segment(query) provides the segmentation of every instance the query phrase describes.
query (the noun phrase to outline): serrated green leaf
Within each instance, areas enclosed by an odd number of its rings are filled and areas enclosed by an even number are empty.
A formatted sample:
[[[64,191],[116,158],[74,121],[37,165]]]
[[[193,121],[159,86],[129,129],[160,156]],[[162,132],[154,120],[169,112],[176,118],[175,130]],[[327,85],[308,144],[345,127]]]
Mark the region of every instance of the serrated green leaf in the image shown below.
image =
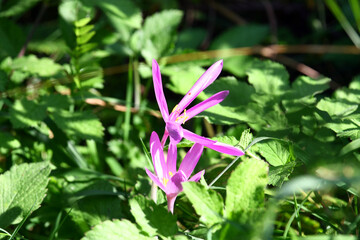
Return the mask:
[[[141,234],[140,230],[134,224],[124,218],[123,220],[116,220],[110,221],[108,220],[102,223],[97,225],[91,230],[85,233],[85,237],[80,240],[100,240],[98,239],[107,240],[121,239],[124,240],[149,240],[154,239],[144,236],[146,235]]]
[[[284,142],[278,141],[270,141],[268,142],[259,144],[259,151],[261,155],[265,158],[267,162],[273,166],[279,166],[284,165],[292,160],[292,156],[289,150],[289,144]]]
[[[243,148],[241,149],[246,149],[253,140],[253,135],[250,131],[250,129],[247,129],[242,132],[239,145]]]
[[[88,111],[80,112],[69,112],[64,110],[60,110],[52,113],[53,119],[57,126],[70,136],[82,139],[93,139],[101,143],[103,135],[103,127],[101,123],[97,117],[93,113]]]
[[[270,184],[274,186],[281,187],[284,182],[286,181],[289,176],[293,171],[296,165],[296,162],[294,161],[283,165],[277,166],[269,166],[269,183],[267,184]]]
[[[180,23],[183,15],[182,11],[178,10],[164,10],[146,18],[143,28],[144,36],[144,41],[142,47],[141,53],[146,60],[149,64],[153,58],[157,59],[167,53],[174,48],[176,37],[175,33],[176,29]]]
[[[307,76],[301,76],[297,78],[296,78],[294,82],[292,84],[293,97],[299,98],[307,96],[313,96],[322,92],[329,88],[330,79],[325,77],[318,79],[313,79]]]
[[[41,96],[40,101],[41,104],[46,106],[47,107],[49,111],[55,111],[58,109],[67,109],[70,105],[70,101],[69,96],[65,95],[55,94],[51,94],[49,95],[45,95]]]
[[[0,132],[0,148],[8,148],[12,149],[15,148],[19,148],[20,146],[20,142],[11,135],[8,133],[4,132]]]
[[[92,227],[106,220],[117,219],[124,217],[123,208],[124,202],[119,197],[120,193],[117,192],[115,187],[106,180],[89,180],[89,176],[84,178],[81,171],[79,176],[73,170],[71,177],[74,177],[73,182],[64,188],[64,193],[69,194],[69,201],[73,202],[71,212],[68,214],[75,224],[84,232],[88,231]],[[82,177],[84,182],[79,182]],[[70,179],[69,175],[66,179]]]
[[[149,234],[149,236],[154,236],[158,234],[162,236],[169,237],[174,235],[178,232],[176,223],[177,219],[175,215],[171,214],[168,210],[161,206],[157,205],[152,201],[147,199],[143,195],[139,195],[129,200],[132,215],[133,215],[137,223],[141,227],[143,231]]]
[[[14,165],[11,169],[0,176],[0,227],[5,227],[11,224],[16,224],[20,222],[23,217],[27,215],[29,211],[33,211],[39,208],[42,201],[45,196],[47,183],[48,183],[48,176],[50,172],[50,167],[48,162],[41,162],[37,163],[26,163],[19,165]]]
[[[225,205],[226,213],[226,217],[231,220],[235,220],[244,223],[254,218],[258,218],[255,212],[263,208],[264,206],[265,195],[264,191],[268,181],[268,166],[265,162],[255,159],[246,159],[244,162],[240,163],[238,167],[233,171],[228,181],[226,188],[226,201]]]
[[[23,72],[37,75],[41,77],[49,77],[54,75],[60,71],[61,71],[62,67],[62,66],[54,62],[53,59],[48,58],[44,57],[39,59],[34,55],[28,55],[30,56],[26,56],[19,58],[14,59],[11,66],[13,70],[17,70]]]
[[[258,60],[254,61],[251,67],[247,72],[249,84],[250,83],[253,85],[257,93],[271,95],[276,96],[280,96],[286,93],[289,88],[289,75],[284,66],[278,63],[269,60],[263,61]]]
[[[10,114],[10,121],[14,127],[15,128],[19,128],[32,127],[38,125],[46,116],[46,106],[37,103],[37,102],[24,99],[20,100],[16,100],[14,104],[12,106],[9,112]]]
[[[189,199],[195,209],[197,214],[200,215],[200,220],[209,227],[217,223],[222,222],[223,208],[223,200],[221,196],[215,191],[210,189],[206,189],[206,187],[198,183],[194,182],[185,182],[181,185],[183,185],[184,193]]]
[[[327,112],[332,118],[343,117],[348,115],[352,113],[357,110],[358,106],[358,104],[351,103],[344,100],[340,100],[327,98],[325,98],[320,100],[320,101],[316,106],[318,109]]]

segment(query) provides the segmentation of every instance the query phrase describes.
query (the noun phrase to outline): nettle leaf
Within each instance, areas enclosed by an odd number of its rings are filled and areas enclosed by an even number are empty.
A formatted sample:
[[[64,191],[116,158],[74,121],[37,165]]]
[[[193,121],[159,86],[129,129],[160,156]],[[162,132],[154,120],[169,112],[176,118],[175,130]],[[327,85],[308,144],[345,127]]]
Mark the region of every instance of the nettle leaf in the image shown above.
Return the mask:
[[[167,209],[162,206],[157,205],[151,200],[146,199],[143,195],[139,195],[129,200],[132,215],[133,215],[138,225],[139,224],[143,231],[149,234],[149,236],[154,236],[158,234],[162,236],[169,237],[175,235],[178,231],[176,223],[177,219],[175,215],[171,214]]]
[[[89,178],[94,174],[90,172],[85,177],[82,175],[87,173],[85,172],[81,172],[71,171],[70,175],[66,176],[67,180],[75,181],[68,184],[64,189],[64,193],[69,194],[69,201],[73,203],[69,215],[74,223],[76,225],[84,232],[90,230],[90,228],[106,220],[115,219],[124,217],[123,210],[124,202],[119,197],[120,193],[116,191],[116,188],[106,180],[95,180],[89,181]]]
[[[301,76],[297,78],[296,78],[294,82],[292,84],[292,88],[291,93],[292,91],[292,96],[298,98],[309,96],[313,96],[322,92],[329,88],[330,79],[325,77],[318,79],[313,79],[307,76]]]
[[[293,156],[289,149],[289,143],[284,142],[280,141],[270,141],[263,143],[259,143],[259,151],[261,155],[265,158],[267,162],[273,166],[279,166],[284,165],[289,162],[293,160]]]
[[[239,145],[243,148],[241,149],[246,149],[253,140],[253,135],[250,131],[250,129],[247,129],[243,131],[241,136]]]
[[[320,100],[320,101],[316,106],[318,109],[327,112],[332,118],[343,117],[348,115],[352,113],[357,110],[358,106],[358,104],[352,103],[345,100],[332,99],[328,98],[325,98]]]
[[[251,221],[259,217],[257,214],[264,206],[265,195],[264,191],[268,181],[268,165],[263,161],[255,159],[247,159],[240,164],[232,173],[228,181],[226,188],[226,202],[225,206],[226,212],[226,217],[231,220],[235,220],[244,223]]]
[[[185,182],[181,185],[183,185],[184,192],[185,194],[193,205],[197,214],[201,216],[200,221],[210,227],[217,223],[222,222],[223,208],[223,200],[220,194],[213,190],[209,189],[199,183],[195,182]]]
[[[282,185],[288,178],[293,171],[296,165],[296,162],[294,161],[292,162],[290,162],[283,165],[277,166],[269,166],[269,184],[273,185],[274,186],[281,187]]]
[[[55,94],[51,94],[49,95],[45,95],[41,96],[40,100],[41,104],[45,105],[48,109],[50,111],[55,111],[58,109],[65,109],[69,107],[70,105],[70,99],[68,95]]]
[[[156,13],[151,16],[147,17],[144,23],[143,30],[144,38],[143,47],[144,48],[140,51],[149,64],[154,57],[156,59],[170,51],[175,45],[176,34],[175,33],[176,29],[180,23],[183,15],[182,11],[178,10],[165,10],[161,12]]]
[[[250,83],[253,85],[257,93],[262,93],[275,96],[280,96],[286,93],[289,88],[289,75],[284,66],[278,63],[269,60],[263,61],[257,60],[253,62],[251,67],[247,72],[249,84]]]
[[[92,1],[101,8],[109,19],[112,24],[116,24],[114,23],[126,25],[132,28],[141,28],[142,18],[141,10],[137,7],[133,1],[129,0],[112,0],[96,1]],[[118,27],[114,25],[115,29],[116,28]]]
[[[59,109],[59,110],[52,113],[53,120],[59,128],[64,130],[64,132],[70,136],[82,139],[93,139],[100,142],[102,141],[103,133],[104,128],[99,120],[93,113],[88,111],[80,112],[71,112]]]
[[[10,116],[10,121],[14,127],[15,128],[19,128],[32,127],[38,125],[46,116],[46,106],[40,104],[34,101],[31,101],[24,99],[20,100],[16,100],[12,106],[11,107],[9,112]]]
[[[110,221],[108,220],[102,223],[97,225],[91,230],[85,233],[85,236],[80,240],[99,240],[97,239],[108,240],[120,239],[127,240],[150,240],[154,238],[147,237],[141,233],[139,229],[134,224],[124,218],[123,220],[116,220]]]
[[[15,148],[19,148],[21,144],[20,143],[20,142],[11,135],[8,133],[4,132],[0,132],[0,148],[11,148],[11,149]]]
[[[26,163],[19,165],[14,165],[11,169],[0,176],[0,227],[4,228],[9,225],[18,223],[31,211],[38,209],[45,196],[46,191],[46,187],[48,183],[48,176],[50,173],[50,166],[48,162],[41,162],[37,163]]]
[[[49,77],[54,75],[61,71],[62,67],[62,66],[56,63],[55,63],[53,59],[44,57],[45,58],[38,58],[34,55],[28,55],[30,56],[26,56],[19,58],[14,59],[11,65],[12,69],[15,70],[40,76],[41,77]]]

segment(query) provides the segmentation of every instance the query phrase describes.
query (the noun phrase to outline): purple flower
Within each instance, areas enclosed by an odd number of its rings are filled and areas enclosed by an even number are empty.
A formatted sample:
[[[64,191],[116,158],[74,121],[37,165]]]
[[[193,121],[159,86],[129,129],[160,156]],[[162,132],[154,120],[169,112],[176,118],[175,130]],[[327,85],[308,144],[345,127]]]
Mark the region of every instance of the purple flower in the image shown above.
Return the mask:
[[[175,145],[171,145],[170,144],[166,162],[164,157],[163,148],[161,145],[160,140],[156,132],[152,132],[150,140],[150,150],[153,162],[154,169],[155,171],[155,175],[145,167],[146,172],[153,182],[158,186],[166,193],[168,204],[168,210],[173,213],[174,205],[175,200],[178,194],[183,190],[182,186],[182,182],[189,181],[199,181],[205,170],[203,170],[194,175],[190,179],[190,175],[191,175],[201,155],[203,150],[203,146],[197,143],[193,145],[184,158],[180,166],[178,171],[176,171],[177,150]]]
[[[239,156],[245,154],[239,149],[230,145],[211,140],[193,133],[185,129],[181,125],[185,123],[185,122],[201,112],[223,101],[229,93],[229,91],[222,91],[217,93],[212,96],[187,110],[186,107],[207,87],[218,77],[222,69],[223,61],[221,60],[215,63],[204,73],[176,106],[170,114],[169,113],[167,104],[163,90],[160,69],[155,59],[152,63],[152,68],[154,87],[157,102],[166,125],[164,134],[161,142],[163,147],[169,135],[170,137],[170,145],[175,145],[180,142],[182,138],[185,138],[196,143],[199,143],[216,151],[232,155]]]

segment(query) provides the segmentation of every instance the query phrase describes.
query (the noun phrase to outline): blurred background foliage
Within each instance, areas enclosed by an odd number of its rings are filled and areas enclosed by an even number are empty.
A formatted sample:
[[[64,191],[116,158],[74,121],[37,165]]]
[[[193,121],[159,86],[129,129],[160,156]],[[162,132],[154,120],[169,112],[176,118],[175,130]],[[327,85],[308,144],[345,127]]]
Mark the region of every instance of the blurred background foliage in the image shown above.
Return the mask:
[[[360,100],[359,50],[360,6],[358,0],[298,0],[294,1],[280,0],[188,0],[184,1],[168,0],[0,0],[0,174],[0,238],[13,239],[149,239],[158,236],[162,239],[238,239],[239,235],[251,239],[330,239],[327,235],[335,235],[334,239],[358,239],[359,232],[360,114],[358,107]],[[151,73],[151,62],[154,57],[160,65],[170,110],[208,67],[217,59],[224,59],[224,68],[219,78],[198,96],[198,102],[221,90],[231,90],[227,99],[187,123],[186,127],[199,134],[246,149],[246,154],[237,162],[233,157],[206,150],[196,168],[207,170],[201,184],[186,184],[184,193],[177,199],[174,216],[166,212],[164,195],[158,191],[158,206],[150,200],[150,182],[143,167],[151,168],[148,150],[149,135],[153,131],[163,134],[164,124],[155,101]],[[212,181],[233,159],[235,164],[213,186]],[[190,142],[184,141],[179,144],[179,159],[183,158]]]

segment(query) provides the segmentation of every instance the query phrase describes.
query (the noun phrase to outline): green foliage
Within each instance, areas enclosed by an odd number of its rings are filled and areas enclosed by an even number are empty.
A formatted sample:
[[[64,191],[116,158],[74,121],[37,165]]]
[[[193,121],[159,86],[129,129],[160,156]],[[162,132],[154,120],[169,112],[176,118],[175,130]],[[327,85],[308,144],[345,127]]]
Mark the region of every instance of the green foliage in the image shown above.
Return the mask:
[[[59,110],[53,113],[53,119],[59,128],[64,130],[69,136],[75,137],[81,139],[93,139],[100,142],[102,138],[103,134],[103,127],[100,121],[96,117],[95,115],[90,112],[77,112],[73,113],[68,111],[63,110]]]
[[[81,239],[83,240],[93,240],[100,239],[109,240],[113,239],[136,240],[142,240],[153,239],[143,235],[137,227],[129,221],[124,219],[125,220],[118,221],[120,220],[109,221],[109,220],[102,223],[96,226],[91,230],[86,233],[84,238]]]
[[[204,186],[194,182],[187,182],[183,184],[184,192],[189,199],[193,205],[195,209],[197,214],[201,216],[200,221],[210,227],[222,221],[223,210],[224,206],[222,197],[217,192],[213,190],[209,190]]]
[[[24,99],[20,100],[15,101],[15,102],[10,110],[10,120],[14,128],[34,127],[37,126],[46,116],[46,106],[40,104],[35,102],[36,101],[31,101]]]
[[[161,206],[156,205],[153,201],[147,199],[141,195],[137,195],[129,201],[131,212],[134,217],[136,221],[140,226],[142,230],[150,236],[154,236],[158,235],[166,237],[171,237],[177,233],[176,216],[171,214],[168,210]]]
[[[48,183],[48,176],[50,172],[50,165],[46,162],[40,162],[38,163],[33,163],[29,164],[25,163],[20,165],[14,165],[11,169],[0,176],[0,190],[1,194],[0,209],[0,227],[4,228],[11,224],[17,224],[26,216],[31,212],[39,208],[45,196],[47,183]]]

